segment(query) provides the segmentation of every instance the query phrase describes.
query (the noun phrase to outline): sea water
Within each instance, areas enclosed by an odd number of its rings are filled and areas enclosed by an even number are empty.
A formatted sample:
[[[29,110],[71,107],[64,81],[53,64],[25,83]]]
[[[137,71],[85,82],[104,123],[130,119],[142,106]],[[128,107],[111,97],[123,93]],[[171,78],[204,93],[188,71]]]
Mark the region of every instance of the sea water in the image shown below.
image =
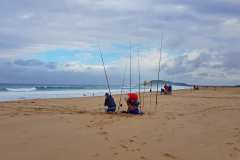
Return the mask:
[[[13,101],[15,100],[34,99],[59,98],[73,98],[77,97],[94,96],[103,96],[108,90],[106,86],[107,85],[66,85],[42,84],[0,84],[0,101]],[[112,84],[111,89],[112,94],[118,94],[122,92],[125,93],[129,92],[129,87],[125,86],[126,87],[121,87],[121,85],[113,85]],[[173,90],[186,89],[191,87],[183,86],[173,86]],[[136,86],[132,86],[132,92],[138,92],[138,85],[134,85]],[[141,85],[141,86],[141,91],[145,90],[143,85]],[[145,87],[146,91],[150,90],[149,86]],[[156,90],[156,86],[153,86],[152,90],[154,91]]]

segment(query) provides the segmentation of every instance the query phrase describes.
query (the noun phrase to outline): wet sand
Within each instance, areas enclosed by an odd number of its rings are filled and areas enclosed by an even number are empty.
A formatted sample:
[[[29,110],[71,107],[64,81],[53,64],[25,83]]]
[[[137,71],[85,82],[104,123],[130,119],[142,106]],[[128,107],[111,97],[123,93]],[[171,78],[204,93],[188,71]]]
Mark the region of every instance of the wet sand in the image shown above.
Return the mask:
[[[155,105],[155,95],[152,93],[150,105],[150,93],[144,96],[143,116],[134,116],[123,114],[108,114],[104,113],[103,105],[104,97],[88,97],[64,99],[29,100],[10,102],[0,102],[0,155],[2,160],[64,160],[68,159],[73,160],[103,160],[124,159],[139,160],[207,160],[240,160],[240,88],[201,88],[197,91],[187,90],[174,92],[172,96],[162,95],[158,97],[158,105]],[[117,103],[120,97],[114,95]],[[126,108],[120,108],[121,111]]]

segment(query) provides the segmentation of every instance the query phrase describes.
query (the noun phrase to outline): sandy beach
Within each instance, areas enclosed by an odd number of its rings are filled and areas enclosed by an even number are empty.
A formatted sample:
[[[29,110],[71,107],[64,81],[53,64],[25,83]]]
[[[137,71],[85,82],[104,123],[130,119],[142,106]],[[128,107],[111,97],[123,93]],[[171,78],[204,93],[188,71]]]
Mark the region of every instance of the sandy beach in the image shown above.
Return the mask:
[[[143,110],[146,113],[142,116],[134,116],[123,114],[105,114],[103,105],[104,97],[88,97],[61,99],[27,100],[11,102],[0,102],[0,155],[2,160],[80,160],[123,160],[127,159],[136,160],[222,160],[240,160],[240,88],[202,88],[197,91],[188,90],[178,91],[174,92],[172,96],[168,96],[164,95],[158,96],[159,103],[155,106],[155,94],[152,95],[150,105],[150,94],[145,94]],[[114,95],[116,102],[118,102],[119,97]],[[126,108],[120,108],[121,111]]]

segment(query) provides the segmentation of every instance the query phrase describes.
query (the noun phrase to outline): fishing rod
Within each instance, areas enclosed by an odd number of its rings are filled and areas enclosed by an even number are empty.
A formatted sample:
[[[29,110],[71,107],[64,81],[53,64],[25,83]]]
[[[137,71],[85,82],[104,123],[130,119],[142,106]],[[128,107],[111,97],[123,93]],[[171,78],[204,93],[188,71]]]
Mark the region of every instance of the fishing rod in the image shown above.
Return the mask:
[[[159,57],[158,69],[158,73],[157,86],[156,99],[156,106],[158,102],[158,90],[159,82],[160,70],[161,62],[162,56],[161,58],[162,54],[162,48],[163,34],[161,36],[161,46],[159,50],[160,53],[158,54],[160,54]]]
[[[152,98],[152,81],[150,81],[150,106],[151,108]]]
[[[143,83],[143,87],[142,100],[142,107],[146,106],[145,105],[145,88],[146,82],[144,79]],[[141,54],[141,63],[144,64],[144,60]],[[144,72],[143,71],[141,75],[142,75],[143,78],[144,76]]]
[[[130,87],[129,85],[130,89],[130,94],[131,92],[131,88],[132,90],[131,86],[132,80],[131,73],[131,69],[132,65],[131,62],[132,54],[132,50],[131,41],[130,43],[130,63],[129,61],[130,66],[129,75],[130,73],[129,78],[129,83]]]
[[[121,89],[119,101],[118,112],[121,106],[122,108],[122,102],[121,104],[122,98],[123,90],[125,82],[126,72],[127,69],[127,65],[125,65],[124,70],[122,82],[121,87]]]
[[[139,96],[140,108],[140,110],[142,110],[141,103],[141,83],[140,85],[141,81],[140,66],[140,62],[139,49],[138,51],[138,82],[139,84],[138,88],[139,86],[138,90],[139,94],[138,92]]]
[[[144,89],[142,97],[142,106],[145,106],[145,81],[144,83]]]
[[[99,46],[99,51],[102,63],[104,70],[106,80],[108,89],[109,91],[110,96],[111,95],[111,91],[109,83],[109,79],[107,73],[104,61],[102,52]]]

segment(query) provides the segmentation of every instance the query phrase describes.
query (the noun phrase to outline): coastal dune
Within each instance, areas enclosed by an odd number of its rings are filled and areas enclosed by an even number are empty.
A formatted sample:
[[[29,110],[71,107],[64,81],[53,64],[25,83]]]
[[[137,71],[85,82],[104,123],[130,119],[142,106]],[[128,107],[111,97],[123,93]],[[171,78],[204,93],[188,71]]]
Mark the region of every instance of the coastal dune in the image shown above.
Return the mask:
[[[201,88],[195,91],[191,90],[182,90],[174,92],[172,96],[166,95],[158,95],[158,105],[155,104],[155,94],[145,93],[143,110],[145,114],[141,116],[136,116],[119,113],[113,114],[108,114],[104,113],[104,97],[89,97],[58,99],[46,99],[28,100],[5,102],[0,102],[0,155],[2,160],[61,160],[72,159],[96,160],[129,159],[136,160],[140,159],[147,160],[215,160],[240,160],[240,88],[223,88],[219,87],[213,88]],[[126,110],[126,104],[124,103],[120,111]],[[119,101],[119,95],[114,96],[116,103]]]

